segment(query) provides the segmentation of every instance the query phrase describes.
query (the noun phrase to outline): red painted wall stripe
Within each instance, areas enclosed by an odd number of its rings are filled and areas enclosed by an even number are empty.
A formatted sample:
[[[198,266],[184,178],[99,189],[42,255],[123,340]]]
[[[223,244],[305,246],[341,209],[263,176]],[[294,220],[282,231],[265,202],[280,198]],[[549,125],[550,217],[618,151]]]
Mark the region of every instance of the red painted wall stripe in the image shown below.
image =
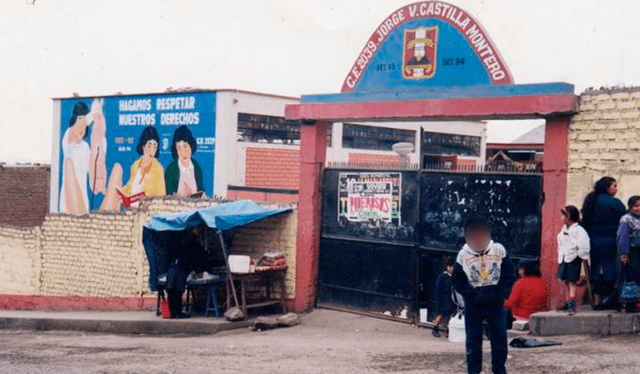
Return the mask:
[[[103,297],[77,296],[45,296],[23,295],[16,295],[2,294],[0,297],[0,309],[27,310],[100,310],[115,311],[119,310],[123,311],[140,310],[155,310],[156,306],[156,297]]]
[[[496,118],[512,119],[529,118],[559,114],[568,114],[577,112],[578,96],[571,94],[557,94],[550,95],[449,99],[377,102],[317,104],[294,104],[285,106],[285,115],[287,119],[296,120],[319,120],[336,121],[371,120],[382,119],[389,120],[396,119],[401,120],[433,118],[451,119],[458,118],[472,119],[477,118],[485,119]]]

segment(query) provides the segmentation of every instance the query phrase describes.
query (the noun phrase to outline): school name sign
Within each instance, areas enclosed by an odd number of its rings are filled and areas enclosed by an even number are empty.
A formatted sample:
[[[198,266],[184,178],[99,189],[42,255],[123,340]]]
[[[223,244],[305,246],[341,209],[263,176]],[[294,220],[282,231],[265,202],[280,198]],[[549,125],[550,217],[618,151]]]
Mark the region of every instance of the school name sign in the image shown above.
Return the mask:
[[[463,86],[485,84],[496,85],[513,84],[512,76],[505,62],[483,27],[474,17],[454,5],[439,1],[425,1],[408,5],[397,10],[387,17],[373,33],[358,56],[343,83],[342,92],[364,92],[385,89],[396,89],[400,86],[407,88],[418,88],[428,86]]]

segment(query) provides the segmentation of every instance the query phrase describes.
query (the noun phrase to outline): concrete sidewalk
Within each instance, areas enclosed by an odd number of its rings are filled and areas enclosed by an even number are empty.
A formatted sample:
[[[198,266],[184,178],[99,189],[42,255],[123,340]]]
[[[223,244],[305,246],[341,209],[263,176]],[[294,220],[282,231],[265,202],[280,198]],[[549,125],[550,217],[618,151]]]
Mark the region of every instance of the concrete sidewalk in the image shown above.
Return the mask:
[[[570,315],[565,311],[554,311],[538,313],[531,316],[530,321],[530,329],[532,334],[541,336],[564,335],[614,335],[636,333],[640,332],[640,314],[619,312],[610,310],[606,311],[594,311],[588,306],[580,306],[576,314]]]
[[[167,320],[155,315],[155,311],[44,311],[22,310],[0,310],[0,329],[37,330],[59,330],[127,334],[213,334],[222,331],[249,327],[254,321],[250,320],[235,322],[230,322],[223,318],[196,316],[187,319]]]

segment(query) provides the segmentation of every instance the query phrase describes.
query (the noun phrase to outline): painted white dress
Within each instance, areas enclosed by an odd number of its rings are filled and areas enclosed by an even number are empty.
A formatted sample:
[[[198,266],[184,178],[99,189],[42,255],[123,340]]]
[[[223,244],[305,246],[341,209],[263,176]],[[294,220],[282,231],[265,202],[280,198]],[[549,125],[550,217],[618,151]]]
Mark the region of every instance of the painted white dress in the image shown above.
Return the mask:
[[[70,158],[73,163],[77,180],[80,186],[83,200],[85,207],[85,211],[89,212],[89,206],[87,190],[87,184],[89,168],[90,148],[87,142],[84,140],[78,143],[70,143],[68,139],[69,129],[67,129],[62,140],[63,162],[63,177],[61,190],[60,194],[59,211],[65,213],[67,212],[65,194],[65,185],[66,181],[64,179],[65,172],[64,167],[64,160]]]
[[[190,192],[189,195],[198,191],[195,178],[195,174],[194,165],[189,158],[189,165],[186,167],[183,166],[179,159],[178,161],[179,171],[180,172],[179,179],[179,186],[177,192],[180,196],[187,188]]]

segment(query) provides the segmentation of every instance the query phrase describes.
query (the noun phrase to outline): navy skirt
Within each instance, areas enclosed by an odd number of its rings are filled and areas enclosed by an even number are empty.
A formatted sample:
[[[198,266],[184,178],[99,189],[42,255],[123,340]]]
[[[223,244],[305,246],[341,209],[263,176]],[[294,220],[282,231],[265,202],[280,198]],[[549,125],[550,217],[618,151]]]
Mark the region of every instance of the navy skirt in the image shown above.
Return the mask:
[[[576,257],[572,262],[568,263],[564,262],[561,264],[559,264],[558,271],[558,279],[562,281],[566,281],[575,282],[579,280],[582,260],[580,257]]]

